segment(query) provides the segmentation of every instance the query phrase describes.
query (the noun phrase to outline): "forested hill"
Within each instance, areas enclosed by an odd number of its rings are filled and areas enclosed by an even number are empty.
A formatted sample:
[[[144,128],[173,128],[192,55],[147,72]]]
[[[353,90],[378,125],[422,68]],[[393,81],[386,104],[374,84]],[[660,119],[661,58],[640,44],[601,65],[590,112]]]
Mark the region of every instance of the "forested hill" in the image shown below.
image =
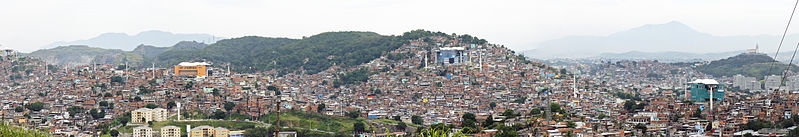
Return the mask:
[[[201,49],[193,49],[169,50],[157,56],[159,66],[169,66],[177,64],[181,62],[190,61],[209,61],[215,64],[220,65],[229,63],[233,68],[231,69],[242,70],[248,68],[245,70],[250,70],[249,68],[262,61],[252,59],[261,51],[265,51],[283,45],[299,41],[295,39],[281,38],[272,38],[253,36],[244,37],[221,40],[216,43],[207,46]]]
[[[715,76],[732,76],[737,74],[741,74],[745,76],[756,77],[761,80],[764,76],[771,75],[778,75],[782,73],[787,68],[787,64],[783,64],[764,54],[741,54],[726,59],[716,60],[704,65],[698,66],[696,68],[698,71]],[[795,65],[791,66],[791,71],[796,72],[799,68]],[[769,68],[773,69],[769,72]]]
[[[167,67],[175,65],[181,62],[194,61],[204,61],[211,62],[216,67],[223,68],[229,66],[236,72],[253,72],[275,70],[281,74],[296,73],[314,74],[327,69],[334,65],[348,67],[367,63],[413,40],[428,36],[443,36],[448,37],[452,36],[441,32],[434,32],[422,30],[414,30],[399,36],[386,36],[371,32],[346,31],[342,32],[327,32],[300,39],[260,37],[256,36],[250,36],[221,40],[209,45],[201,43],[185,41],[168,48],[163,48],[141,45],[135,50],[130,52],[115,49],[111,50],[96,48],[90,48],[94,50],[100,50],[105,52],[94,54],[81,54],[81,64],[86,64],[93,60],[97,63],[112,63],[118,65],[126,61],[132,66],[149,66],[153,62],[162,67]],[[481,44],[487,41],[468,35],[456,35],[464,42]],[[52,49],[36,51],[35,53],[69,51],[74,50]],[[78,49],[78,51],[87,51],[88,46],[65,48],[70,49]],[[33,54],[45,59],[50,58],[60,59],[60,57],[42,57],[45,55]],[[76,60],[70,58],[70,60],[55,60],[62,62]],[[74,63],[58,63],[63,64],[76,64]]]
[[[371,32],[327,32],[302,39],[275,38],[271,38],[252,36],[222,40],[207,47],[199,50],[177,51],[167,51],[158,56],[159,64],[165,65],[176,64],[182,61],[195,61],[204,60],[212,62],[216,64],[230,64],[232,68],[240,72],[251,72],[267,70],[276,70],[284,74],[304,70],[308,74],[316,73],[326,69],[335,64],[349,66],[362,64],[379,57],[385,52],[395,49],[403,44],[399,37],[389,36],[384,36]]]

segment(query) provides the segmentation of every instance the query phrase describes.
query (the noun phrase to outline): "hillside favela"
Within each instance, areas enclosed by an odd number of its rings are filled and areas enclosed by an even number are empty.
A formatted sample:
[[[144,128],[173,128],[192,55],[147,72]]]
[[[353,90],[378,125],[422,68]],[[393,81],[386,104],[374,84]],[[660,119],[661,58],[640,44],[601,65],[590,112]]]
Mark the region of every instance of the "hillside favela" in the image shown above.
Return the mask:
[[[792,25],[799,0],[710,0],[706,1],[616,0],[437,1],[391,0],[304,1],[124,0],[49,1],[35,0],[0,1],[0,118],[0,137],[632,137],[799,137],[799,57],[799,28]]]

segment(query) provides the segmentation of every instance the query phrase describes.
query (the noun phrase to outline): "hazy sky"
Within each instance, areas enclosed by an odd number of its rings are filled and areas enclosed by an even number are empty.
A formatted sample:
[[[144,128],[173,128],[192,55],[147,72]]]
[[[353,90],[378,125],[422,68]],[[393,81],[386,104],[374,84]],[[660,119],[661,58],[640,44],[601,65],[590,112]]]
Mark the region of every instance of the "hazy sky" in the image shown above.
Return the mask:
[[[142,31],[160,30],[178,33],[206,33],[224,37],[257,36],[298,38],[329,31],[371,31],[386,35],[395,35],[414,29],[421,29],[471,35],[486,39],[493,43],[504,44],[516,50],[533,49],[537,42],[573,35],[604,35],[648,24],[659,24],[671,21],[680,21],[702,32],[723,36],[736,35],[780,35],[794,2],[790,0],[644,0],[524,0],[514,1],[492,0],[327,0],[320,1],[300,0],[158,0],[135,0],[127,1],[103,0],[0,0],[0,48],[12,48],[29,52],[56,41],[70,41],[94,37],[106,32],[121,32],[134,35]],[[789,32],[799,32],[797,27]]]

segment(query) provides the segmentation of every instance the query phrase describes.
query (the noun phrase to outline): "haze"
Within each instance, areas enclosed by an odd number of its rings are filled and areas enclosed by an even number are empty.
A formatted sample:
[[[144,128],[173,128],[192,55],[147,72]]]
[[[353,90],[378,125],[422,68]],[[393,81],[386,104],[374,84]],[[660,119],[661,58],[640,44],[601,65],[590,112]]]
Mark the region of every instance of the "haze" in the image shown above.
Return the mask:
[[[670,1],[648,0],[565,0],[477,1],[452,0],[438,1],[410,0],[364,0],[318,1],[299,0],[295,1],[266,1],[248,0],[236,1],[180,0],[168,1],[152,0],[118,1],[96,0],[70,1],[48,0],[3,1],[0,7],[0,48],[13,48],[27,53],[53,42],[86,39],[108,32],[120,32],[132,35],[149,30],[159,30],[177,33],[197,33],[210,34],[222,37],[238,37],[250,35],[299,38],[329,31],[371,31],[386,35],[394,35],[414,29],[424,29],[449,33],[468,34],[489,40],[493,43],[504,44],[515,50],[534,49],[538,42],[569,36],[582,35],[606,35],[647,24],[658,24],[673,21],[679,21],[699,31],[721,36],[742,35],[780,35],[787,20],[793,1],[785,0],[760,1],[756,0],[711,0],[705,1],[683,0]],[[799,29],[792,29],[788,32],[795,32]]]

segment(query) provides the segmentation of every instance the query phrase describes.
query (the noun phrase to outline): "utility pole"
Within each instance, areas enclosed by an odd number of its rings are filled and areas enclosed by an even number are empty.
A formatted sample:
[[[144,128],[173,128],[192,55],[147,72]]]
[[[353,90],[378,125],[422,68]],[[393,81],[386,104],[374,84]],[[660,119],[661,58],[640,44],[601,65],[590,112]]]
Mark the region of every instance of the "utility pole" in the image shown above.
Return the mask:
[[[278,101],[276,108],[277,114],[276,126],[275,133],[275,137],[277,137],[279,133],[280,129],[280,108],[281,100],[279,96],[278,97],[277,101]]]

